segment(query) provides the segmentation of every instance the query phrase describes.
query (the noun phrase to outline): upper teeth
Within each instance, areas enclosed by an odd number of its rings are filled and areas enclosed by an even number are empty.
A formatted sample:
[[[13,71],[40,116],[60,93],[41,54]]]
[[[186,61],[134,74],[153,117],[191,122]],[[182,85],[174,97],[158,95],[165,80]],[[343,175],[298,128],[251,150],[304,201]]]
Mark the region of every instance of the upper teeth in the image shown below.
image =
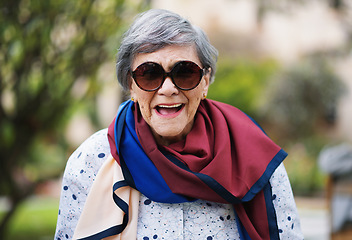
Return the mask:
[[[183,104],[175,104],[173,105],[158,105],[159,107],[166,108],[174,108],[179,107]]]

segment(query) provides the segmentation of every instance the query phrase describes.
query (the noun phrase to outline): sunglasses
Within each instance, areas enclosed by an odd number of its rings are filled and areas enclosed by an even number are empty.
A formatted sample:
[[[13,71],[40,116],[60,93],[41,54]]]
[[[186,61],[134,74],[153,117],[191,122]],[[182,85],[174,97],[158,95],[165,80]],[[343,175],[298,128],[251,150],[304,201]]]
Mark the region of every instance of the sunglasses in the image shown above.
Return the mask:
[[[166,72],[160,64],[152,62],[146,62],[140,65],[133,71],[131,71],[131,75],[138,87],[145,91],[155,91],[161,87],[167,77],[170,77],[174,85],[178,88],[182,90],[189,90],[193,89],[198,86],[202,78],[205,73],[205,68],[201,69],[196,63],[189,61],[180,61],[175,64],[170,72]]]

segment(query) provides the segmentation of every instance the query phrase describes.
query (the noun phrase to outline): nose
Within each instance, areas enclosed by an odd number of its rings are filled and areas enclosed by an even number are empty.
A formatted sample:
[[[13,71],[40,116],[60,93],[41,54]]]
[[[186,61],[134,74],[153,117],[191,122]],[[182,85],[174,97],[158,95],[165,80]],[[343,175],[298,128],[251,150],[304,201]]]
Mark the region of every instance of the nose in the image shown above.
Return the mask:
[[[162,85],[158,90],[158,94],[164,95],[167,96],[171,96],[179,93],[179,89],[176,87],[172,81],[172,80],[169,76],[167,77],[166,77]]]

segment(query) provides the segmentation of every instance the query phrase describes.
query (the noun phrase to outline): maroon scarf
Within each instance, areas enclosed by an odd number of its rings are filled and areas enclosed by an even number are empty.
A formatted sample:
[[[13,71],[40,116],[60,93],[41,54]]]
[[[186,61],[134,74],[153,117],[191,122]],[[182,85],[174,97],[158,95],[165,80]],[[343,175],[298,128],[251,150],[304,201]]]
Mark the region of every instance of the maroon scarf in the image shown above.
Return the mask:
[[[236,108],[226,104],[210,100],[203,100],[200,105],[196,114],[193,128],[184,140],[167,146],[158,146],[149,127],[142,117],[136,104],[134,109],[135,129],[139,141],[144,151],[155,166],[173,193],[182,195],[190,198],[201,199],[216,202],[233,204],[236,212],[241,239],[278,239],[278,232],[275,212],[271,199],[271,187],[268,181],[271,175],[287,155],[280,147],[273,143],[255,122],[245,114]],[[116,124],[112,123],[109,128],[109,138],[112,156],[120,163],[116,147],[114,133]]]

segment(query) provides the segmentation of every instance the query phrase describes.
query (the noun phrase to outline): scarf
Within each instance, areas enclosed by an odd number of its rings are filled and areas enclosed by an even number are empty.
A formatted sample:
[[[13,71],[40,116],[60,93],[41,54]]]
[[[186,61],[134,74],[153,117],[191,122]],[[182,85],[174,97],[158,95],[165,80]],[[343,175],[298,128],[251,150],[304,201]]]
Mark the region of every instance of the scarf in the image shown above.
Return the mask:
[[[274,143],[252,119],[235,107],[211,100],[202,100],[195,117],[193,128],[184,140],[165,146],[157,145],[150,128],[139,112],[138,105],[129,100],[120,106],[117,116],[109,127],[108,136],[112,156],[120,166],[123,176],[122,187],[128,186],[137,190],[153,201],[165,203],[180,203],[201,199],[214,202],[233,204],[236,217],[236,222],[241,239],[247,240],[272,239],[279,239],[279,234],[269,179],[274,171],[287,155],[281,148]],[[122,234],[129,220],[125,218],[124,225],[120,224],[116,231],[105,236]],[[115,203],[120,209],[124,208],[125,215],[128,218],[128,202],[122,200],[123,204]],[[119,189],[114,184],[114,191]],[[118,197],[114,192],[114,198]]]

